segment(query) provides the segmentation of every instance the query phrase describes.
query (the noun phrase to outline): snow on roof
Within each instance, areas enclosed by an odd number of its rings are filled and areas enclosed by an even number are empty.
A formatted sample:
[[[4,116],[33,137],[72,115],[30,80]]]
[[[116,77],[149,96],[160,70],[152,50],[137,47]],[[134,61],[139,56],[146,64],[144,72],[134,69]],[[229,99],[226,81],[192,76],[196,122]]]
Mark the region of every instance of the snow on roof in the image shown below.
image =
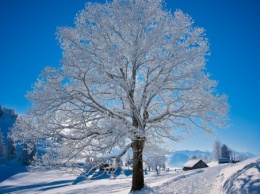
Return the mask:
[[[193,159],[191,160],[190,160],[183,165],[183,167],[186,167],[191,168],[192,167],[200,161],[200,159]]]

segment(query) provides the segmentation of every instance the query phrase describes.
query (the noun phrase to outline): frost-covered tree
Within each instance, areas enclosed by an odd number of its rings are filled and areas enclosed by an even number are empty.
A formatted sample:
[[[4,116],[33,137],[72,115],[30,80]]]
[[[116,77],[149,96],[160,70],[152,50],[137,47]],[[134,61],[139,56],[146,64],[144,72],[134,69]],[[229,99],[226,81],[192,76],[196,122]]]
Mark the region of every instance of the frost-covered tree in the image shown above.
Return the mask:
[[[21,163],[25,165],[29,165],[33,162],[36,155],[37,150],[36,149],[36,144],[33,142],[25,142],[23,148],[20,159]]]
[[[235,159],[237,160],[235,161],[243,161],[249,158],[249,156],[245,153],[241,153],[237,154],[237,155]]]
[[[0,118],[3,114],[3,109],[1,105],[0,106]]]
[[[130,165],[131,167],[133,159],[132,156],[128,150],[127,155],[125,159],[125,166],[128,166],[128,170]]]
[[[17,114],[16,114],[14,109],[10,109],[10,113],[9,114],[10,118],[16,118],[17,116]]]
[[[4,154],[4,139],[3,134],[0,127],[0,156],[1,158]]]
[[[154,155],[148,158],[147,159],[145,162],[148,167],[149,171],[150,171],[151,168],[156,171],[157,175],[159,175],[159,174],[161,170],[161,169],[165,169],[166,165],[166,156],[161,154],[157,154],[159,155]]]
[[[11,138],[12,137],[8,135],[7,139],[7,143],[6,150],[7,159],[10,160],[14,158],[15,158],[16,154],[16,148],[14,142],[15,141]]]
[[[166,164],[166,159],[167,161],[166,155],[170,153],[169,152],[165,147],[159,147],[155,145],[152,144],[152,142],[148,143],[150,144],[146,144],[144,151],[144,160],[145,164],[149,171],[154,170],[158,173],[157,174],[158,176],[161,170],[165,170]]]
[[[63,53],[62,66],[58,68],[47,67],[40,76],[33,89],[26,97],[32,102],[32,107],[27,116],[20,118],[13,130],[15,138],[45,138],[48,146],[47,153],[38,159],[42,164],[58,168],[76,171],[82,167],[77,165],[79,160],[91,157],[95,164],[101,162],[100,157],[113,157],[120,158],[131,147],[133,152],[133,164],[132,191],[139,190],[144,187],[143,164],[143,152],[145,145],[154,144],[159,145],[168,139],[175,141],[179,139],[174,133],[177,129],[187,131],[199,128],[207,132],[213,132],[212,126],[225,127],[228,106],[226,96],[217,94],[216,89],[217,82],[210,79],[205,67],[206,57],[208,53],[208,41],[205,36],[203,28],[193,26],[193,21],[188,15],[179,10],[173,13],[163,8],[163,0],[113,0],[105,4],[93,3],[87,3],[85,9],[78,13],[74,27],[62,27],[57,30],[58,37]],[[118,152],[113,152],[112,148],[117,148]]]
[[[225,144],[224,143],[221,147],[221,154],[222,158],[230,158],[231,154],[231,149]]]
[[[214,160],[218,161],[220,157],[221,159],[222,156],[221,151],[222,143],[218,140],[216,140],[213,145],[213,149],[212,154]]]

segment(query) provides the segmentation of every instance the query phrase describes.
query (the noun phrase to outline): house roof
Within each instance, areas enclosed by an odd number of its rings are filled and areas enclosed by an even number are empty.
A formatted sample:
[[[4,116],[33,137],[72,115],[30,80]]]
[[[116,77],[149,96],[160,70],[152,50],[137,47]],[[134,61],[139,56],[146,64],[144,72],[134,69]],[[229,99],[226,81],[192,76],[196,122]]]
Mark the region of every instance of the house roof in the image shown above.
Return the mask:
[[[191,160],[190,160],[183,165],[183,167],[191,168],[201,160],[199,159],[193,159]]]

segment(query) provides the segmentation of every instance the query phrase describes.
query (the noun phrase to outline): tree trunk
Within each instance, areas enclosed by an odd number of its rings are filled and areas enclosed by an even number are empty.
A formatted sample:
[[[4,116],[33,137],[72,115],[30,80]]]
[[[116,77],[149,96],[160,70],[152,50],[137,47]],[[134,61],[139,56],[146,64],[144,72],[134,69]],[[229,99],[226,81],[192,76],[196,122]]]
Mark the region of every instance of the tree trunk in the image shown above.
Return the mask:
[[[145,139],[143,138],[138,138],[132,142],[133,158],[133,169],[132,182],[132,186],[131,191],[135,191],[140,190],[144,187],[144,181],[143,164],[143,160],[142,155],[145,142]]]

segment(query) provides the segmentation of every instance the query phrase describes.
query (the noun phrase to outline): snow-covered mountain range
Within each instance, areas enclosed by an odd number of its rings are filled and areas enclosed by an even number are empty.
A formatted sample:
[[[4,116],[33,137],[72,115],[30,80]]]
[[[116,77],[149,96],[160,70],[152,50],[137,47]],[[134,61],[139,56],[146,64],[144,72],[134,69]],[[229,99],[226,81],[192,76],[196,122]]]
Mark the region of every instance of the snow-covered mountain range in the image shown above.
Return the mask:
[[[168,167],[177,168],[181,168],[185,162],[186,163],[191,157],[197,157],[203,160],[208,163],[213,161],[212,154],[211,152],[207,151],[193,150],[195,151],[189,150],[181,150],[179,151],[175,151],[168,155],[168,159],[167,164]],[[247,157],[243,159],[255,157],[255,155],[249,152],[244,153],[235,151],[233,154],[234,154],[237,156],[242,156]]]

